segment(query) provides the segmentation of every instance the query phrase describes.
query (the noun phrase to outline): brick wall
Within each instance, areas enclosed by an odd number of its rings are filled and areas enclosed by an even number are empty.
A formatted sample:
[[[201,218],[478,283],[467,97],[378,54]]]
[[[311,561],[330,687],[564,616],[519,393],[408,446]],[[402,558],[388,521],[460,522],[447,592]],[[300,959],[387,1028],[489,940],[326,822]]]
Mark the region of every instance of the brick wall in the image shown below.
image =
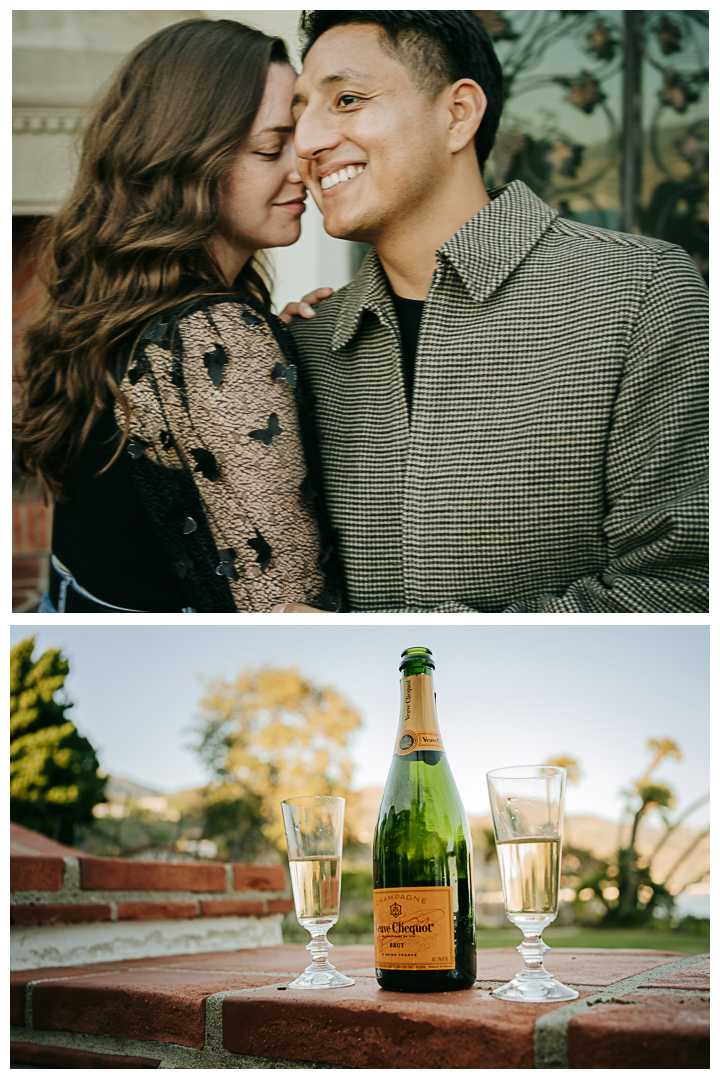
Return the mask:
[[[123,959],[228,948],[228,936],[236,936],[239,945],[277,944],[281,939],[280,916],[293,909],[284,867],[197,862],[157,862],[76,855],[23,855],[11,855],[11,909],[13,969],[17,970],[51,962],[61,966],[94,959]],[[272,926],[258,926],[258,921],[271,920]],[[153,923],[144,931],[136,925]]]

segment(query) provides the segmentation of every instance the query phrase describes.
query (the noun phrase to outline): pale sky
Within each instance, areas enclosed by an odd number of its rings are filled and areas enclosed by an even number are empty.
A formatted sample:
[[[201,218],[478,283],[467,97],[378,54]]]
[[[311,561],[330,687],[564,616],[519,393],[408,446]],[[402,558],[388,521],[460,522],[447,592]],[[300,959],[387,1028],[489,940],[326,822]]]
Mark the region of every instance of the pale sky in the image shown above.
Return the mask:
[[[432,649],[437,666],[435,680],[439,719],[448,757],[468,814],[485,814],[488,808],[485,775],[489,769],[516,764],[536,764],[561,754],[579,759],[583,779],[566,794],[566,814],[590,813],[615,821],[622,808],[621,790],[649,764],[648,739],[670,737],[681,746],[683,761],[664,761],[655,775],[673,788],[681,809],[709,789],[708,628],[697,626],[271,626],[35,626],[11,626],[11,645],[35,633],[37,652],[60,646],[71,663],[66,688],[74,707],[69,716],[96,747],[103,769],[166,793],[200,785],[209,778],[186,744],[204,681],[219,676],[231,678],[248,666],[298,667],[310,680],[339,689],[362,714],[363,724],[351,747],[356,766],[354,788],[383,784],[391,761],[399,711],[398,661],[403,648],[420,644]],[[709,816],[705,807],[689,821],[702,826]]]

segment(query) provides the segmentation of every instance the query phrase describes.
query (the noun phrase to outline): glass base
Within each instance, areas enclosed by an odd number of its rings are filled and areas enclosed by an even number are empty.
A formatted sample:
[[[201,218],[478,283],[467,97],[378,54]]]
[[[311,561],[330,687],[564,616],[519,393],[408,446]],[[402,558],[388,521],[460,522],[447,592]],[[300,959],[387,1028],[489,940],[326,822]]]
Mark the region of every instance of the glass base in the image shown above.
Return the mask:
[[[298,978],[288,984],[288,988],[305,989],[325,989],[355,985],[355,980],[340,974],[327,958],[328,953],[333,947],[326,937],[326,932],[335,923],[337,916],[333,918],[317,919],[299,919],[299,921],[312,935],[310,943],[306,947],[313,958],[312,962]]]
[[[355,980],[347,977],[340,973],[331,965],[327,963],[327,970],[313,971],[313,964],[300,976],[292,982],[288,984],[288,988],[305,989],[325,989],[355,985]]]
[[[543,930],[555,920],[557,913],[506,912],[508,919],[523,931],[524,941],[516,948],[525,962],[525,967],[508,983],[492,992],[492,996],[505,1000],[535,1003],[566,1001],[575,1000],[579,995],[577,991],[561,983],[546,970],[543,964],[543,957],[550,949],[542,939]]]
[[[566,986],[551,976],[546,979],[524,979],[516,977],[503,986],[492,991],[492,996],[504,1000],[534,1003],[541,1003],[573,1000],[579,996],[578,991]]]

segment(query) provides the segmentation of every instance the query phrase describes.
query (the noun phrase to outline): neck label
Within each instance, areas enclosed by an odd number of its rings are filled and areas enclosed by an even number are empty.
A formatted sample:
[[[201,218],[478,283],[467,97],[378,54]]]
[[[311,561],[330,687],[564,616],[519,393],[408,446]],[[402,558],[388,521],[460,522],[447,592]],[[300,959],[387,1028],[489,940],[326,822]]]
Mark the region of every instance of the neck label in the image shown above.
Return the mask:
[[[444,753],[444,748],[438,727],[435,705],[432,676],[423,675],[404,676],[401,681],[401,708],[399,728],[394,752],[401,757],[419,750],[431,750]]]

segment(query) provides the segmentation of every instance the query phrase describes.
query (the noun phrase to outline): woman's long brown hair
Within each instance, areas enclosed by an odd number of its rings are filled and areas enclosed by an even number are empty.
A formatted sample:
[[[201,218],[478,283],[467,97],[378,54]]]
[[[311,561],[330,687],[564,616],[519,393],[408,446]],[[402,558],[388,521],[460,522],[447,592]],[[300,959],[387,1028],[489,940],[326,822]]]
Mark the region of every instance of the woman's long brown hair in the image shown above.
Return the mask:
[[[86,127],[77,181],[67,204],[47,226],[42,276],[47,291],[43,310],[26,332],[24,341],[23,392],[16,441],[17,463],[24,476],[34,476],[55,498],[65,495],[68,470],[76,460],[95,421],[114,396],[130,419],[129,406],[114,377],[112,362],[121,342],[136,339],[159,313],[200,295],[230,292],[251,295],[269,305],[268,287],[256,259],[246,264],[230,290],[210,252],[210,242],[218,230],[223,179],[260,106],[270,63],[290,63],[284,42],[230,20],[197,20],[176,23],[147,39],[127,58]]]

